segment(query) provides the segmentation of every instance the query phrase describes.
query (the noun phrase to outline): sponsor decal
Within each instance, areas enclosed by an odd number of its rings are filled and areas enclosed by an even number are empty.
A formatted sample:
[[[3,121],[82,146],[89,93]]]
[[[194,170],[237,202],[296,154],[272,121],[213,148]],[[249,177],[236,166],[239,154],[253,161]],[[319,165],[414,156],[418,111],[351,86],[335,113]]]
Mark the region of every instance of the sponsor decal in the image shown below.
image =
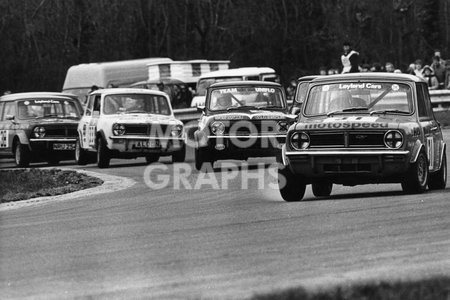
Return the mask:
[[[371,122],[375,122],[380,118],[378,117],[358,116],[353,116],[349,117],[331,118],[329,118],[326,119],[322,122],[327,123],[331,123],[346,122],[344,121],[351,122],[363,122],[367,123]]]
[[[222,94],[229,93],[237,93],[237,88],[230,88],[228,89],[219,89],[218,92]]]
[[[249,119],[249,117],[248,116],[240,115],[221,115],[223,116],[218,116],[214,117],[214,120],[238,120]]]
[[[8,142],[8,130],[0,130],[0,148],[7,148],[9,143]]]
[[[278,120],[285,119],[285,116],[279,115],[254,115],[250,118],[252,119],[259,120],[269,120],[267,119]]]
[[[351,83],[349,84],[339,84],[338,88],[342,90],[343,89],[347,90],[352,89],[382,89],[382,85],[381,84],[369,83]]]
[[[257,88],[259,87],[255,88],[256,93],[257,92],[268,93],[275,93],[275,89],[273,88]]]
[[[388,123],[355,123],[351,122],[349,123],[327,123],[311,124],[307,124],[303,125],[304,130],[305,129],[358,129],[379,128],[388,128]]]
[[[400,88],[398,84],[393,84],[391,87],[392,90],[394,91],[398,91]]]
[[[60,102],[61,101],[53,100],[34,100],[34,103],[37,104],[59,104]]]

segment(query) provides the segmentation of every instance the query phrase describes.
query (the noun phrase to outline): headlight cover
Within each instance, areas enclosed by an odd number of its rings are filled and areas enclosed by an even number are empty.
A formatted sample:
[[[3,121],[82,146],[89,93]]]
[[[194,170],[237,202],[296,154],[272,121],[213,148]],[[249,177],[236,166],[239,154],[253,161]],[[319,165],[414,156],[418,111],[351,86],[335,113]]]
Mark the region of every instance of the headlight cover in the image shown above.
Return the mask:
[[[300,150],[308,148],[310,145],[310,139],[309,135],[305,132],[294,132],[290,137],[290,144],[292,148],[296,150]]]
[[[404,141],[403,136],[403,134],[399,131],[395,130],[391,130],[391,131],[386,132],[384,136],[384,142],[387,147],[393,149],[398,149],[402,146]]]
[[[38,126],[33,129],[33,134],[35,138],[43,138],[45,136],[46,132],[45,128],[41,126]]]
[[[222,135],[225,131],[225,127],[224,123],[223,123],[219,121],[216,121],[211,124],[211,130],[213,134],[218,135]]]
[[[178,125],[174,126],[171,130],[171,136],[174,137],[178,137],[182,135],[183,130],[183,126],[181,125]]]
[[[117,124],[117,123],[113,125],[112,129],[113,133],[115,136],[124,135],[125,133],[125,125],[121,124]]]

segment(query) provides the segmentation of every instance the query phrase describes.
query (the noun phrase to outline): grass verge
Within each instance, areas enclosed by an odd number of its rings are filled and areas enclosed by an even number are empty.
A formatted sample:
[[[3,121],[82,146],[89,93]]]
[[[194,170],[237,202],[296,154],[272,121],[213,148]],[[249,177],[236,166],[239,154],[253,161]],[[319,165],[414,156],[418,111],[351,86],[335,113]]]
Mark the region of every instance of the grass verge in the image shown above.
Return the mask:
[[[370,283],[360,284],[342,287],[336,287],[332,289],[313,292],[308,292],[302,288],[295,288],[283,291],[269,293],[262,295],[255,295],[251,300],[267,300],[271,299],[284,300],[291,300],[295,299],[300,300],[364,300],[440,300],[450,300],[450,277],[438,277],[428,279],[413,281],[402,281],[390,282]]]
[[[24,200],[37,197],[58,195],[72,192],[100,185],[104,182],[100,179],[73,171],[54,169],[17,169],[13,170],[0,170],[0,203]]]

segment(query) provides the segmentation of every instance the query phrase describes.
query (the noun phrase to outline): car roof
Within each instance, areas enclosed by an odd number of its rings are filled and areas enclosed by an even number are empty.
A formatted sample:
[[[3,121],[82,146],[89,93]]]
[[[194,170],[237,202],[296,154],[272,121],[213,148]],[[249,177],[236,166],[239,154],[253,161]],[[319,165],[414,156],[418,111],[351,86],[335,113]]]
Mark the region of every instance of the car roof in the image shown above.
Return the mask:
[[[220,82],[212,84],[209,88],[215,88],[233,86],[267,86],[276,87],[280,87],[282,86],[278,83],[273,82],[269,81],[223,81],[225,82]]]
[[[92,92],[89,94],[106,94],[110,95],[119,94],[149,94],[154,95],[167,96],[168,95],[164,92],[154,90],[138,88],[108,88],[104,89],[99,89]]]
[[[62,97],[67,99],[68,98],[74,100],[78,99],[76,95],[68,93],[52,92],[25,92],[21,93],[16,93],[0,96],[0,101],[11,101],[23,99],[30,99],[40,97],[49,97],[58,98]]]
[[[298,78],[297,81],[297,82],[306,81],[313,81],[311,80],[318,78],[318,77],[327,76],[325,75],[306,75],[308,76],[303,76]]]
[[[223,70],[213,71],[200,76],[199,79],[210,78],[223,77],[244,76],[252,76],[262,74],[272,73],[275,74],[275,70],[273,68],[265,67],[246,67],[242,68],[236,68]]]
[[[314,83],[323,82],[345,80],[384,80],[391,81],[389,80],[398,81],[423,82],[425,82],[423,79],[414,75],[397,73],[379,72],[361,72],[357,73],[350,73],[342,74],[328,75],[320,76],[312,80]]]

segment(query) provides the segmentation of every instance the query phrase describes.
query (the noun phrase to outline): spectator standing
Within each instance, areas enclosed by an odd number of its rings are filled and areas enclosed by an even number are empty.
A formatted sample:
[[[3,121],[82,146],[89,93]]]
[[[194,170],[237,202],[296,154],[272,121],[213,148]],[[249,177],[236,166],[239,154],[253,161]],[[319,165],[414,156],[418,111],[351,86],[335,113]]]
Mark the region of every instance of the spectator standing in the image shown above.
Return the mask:
[[[415,75],[415,63],[411,63],[410,65],[409,63],[408,69],[407,67],[406,73],[411,75]]]
[[[445,66],[445,62],[443,63],[442,64],[439,56],[434,56],[433,59],[433,61],[431,65],[432,68],[436,77],[437,77],[439,84],[439,88],[443,88],[444,87],[445,77],[445,73],[446,71]]]
[[[342,73],[350,73],[359,72],[359,53],[355,51],[351,48],[351,44],[348,42],[344,42],[343,45],[343,53],[341,56],[341,60],[343,68]]]
[[[423,63],[421,59],[417,59],[415,62],[414,75],[418,76],[419,77],[424,79],[423,68]]]
[[[389,62],[386,62],[385,66],[385,70],[386,72],[393,73],[395,71],[395,67],[393,63]]]
[[[439,63],[444,66],[445,66],[446,61],[441,56],[441,51],[438,49],[437,48],[434,52],[434,56],[432,57],[438,57],[439,59]]]
[[[435,90],[439,88],[439,83],[437,78],[434,73],[432,68],[429,66],[427,65],[423,67],[423,76],[426,81],[427,81],[429,89],[431,90]]]
[[[446,71],[445,76],[444,88],[446,89],[450,89],[450,59],[447,59],[445,63],[445,67]]]
[[[370,70],[372,72],[383,72],[383,69],[381,64],[377,62],[373,63],[373,64]]]
[[[361,68],[361,72],[370,72],[370,65],[368,64],[363,64]]]

